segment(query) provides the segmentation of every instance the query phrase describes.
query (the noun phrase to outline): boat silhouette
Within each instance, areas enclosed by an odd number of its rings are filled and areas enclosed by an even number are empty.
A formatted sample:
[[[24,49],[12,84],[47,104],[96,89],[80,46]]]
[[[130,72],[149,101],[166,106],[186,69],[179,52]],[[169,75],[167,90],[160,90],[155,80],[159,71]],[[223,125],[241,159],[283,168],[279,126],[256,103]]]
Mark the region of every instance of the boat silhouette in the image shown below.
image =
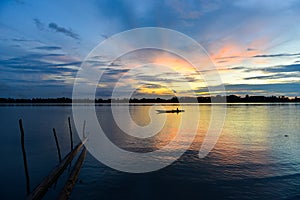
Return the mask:
[[[180,110],[177,108],[178,109],[168,110],[155,110],[159,113],[176,113],[185,112],[185,110]]]

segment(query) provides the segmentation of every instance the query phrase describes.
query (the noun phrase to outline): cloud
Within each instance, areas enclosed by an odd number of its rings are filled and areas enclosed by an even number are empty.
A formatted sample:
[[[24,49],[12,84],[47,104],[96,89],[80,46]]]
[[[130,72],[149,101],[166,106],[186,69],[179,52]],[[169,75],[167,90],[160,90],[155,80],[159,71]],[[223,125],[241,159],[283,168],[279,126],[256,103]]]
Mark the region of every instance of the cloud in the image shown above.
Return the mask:
[[[34,49],[43,50],[53,51],[56,50],[60,50],[63,48],[56,46],[39,46],[41,47],[37,47]]]
[[[109,37],[109,36],[105,34],[101,34],[99,35],[105,39],[108,39]]]
[[[40,20],[36,18],[34,19],[33,20],[38,29],[42,31],[42,29],[43,31],[45,26]]]
[[[208,1],[204,0],[198,1],[192,1],[186,2],[182,0],[174,0],[152,1],[136,1],[133,7],[132,1],[128,0],[117,0],[113,1],[109,0],[100,0],[102,1],[97,1],[96,6],[99,10],[101,18],[107,19],[115,23],[118,27],[118,31],[125,30],[132,28],[142,27],[149,26],[171,28],[176,30],[183,31],[187,26],[191,27],[192,25],[194,30],[198,26],[202,28],[202,20],[199,25],[197,22],[199,18],[207,13],[215,11],[220,7],[220,3],[218,0],[212,1],[214,0]],[[190,24],[195,22],[196,24]],[[196,29],[195,32],[199,32]]]
[[[161,96],[168,97],[174,96],[174,90],[170,89],[167,87],[163,86],[159,84],[150,83],[146,83],[137,88],[136,89],[132,96],[134,98],[138,97],[139,98],[153,98]]]
[[[250,48],[245,49],[248,51],[256,51],[258,49]]]
[[[78,39],[79,41],[79,35],[76,33],[71,30],[73,29],[67,29],[63,27],[58,26],[57,24],[52,22],[53,23],[49,23],[48,26],[51,29],[56,30],[54,31],[59,32],[65,34],[65,35],[70,37],[74,39]]]
[[[33,4],[31,15],[28,15],[27,10],[20,6],[20,10],[6,9],[2,19],[8,19],[12,16],[19,16],[11,19],[7,27],[1,27],[2,39],[8,39],[0,44],[6,55],[1,55],[1,58],[6,59],[13,56],[29,54],[25,57],[17,57],[11,60],[1,61],[1,69],[12,70],[20,77],[35,73],[45,74],[48,70],[50,75],[59,75],[63,72],[73,73],[77,66],[76,60],[63,60],[65,55],[46,54],[60,50],[56,45],[60,46],[69,53],[83,58],[92,47],[95,41],[102,40],[108,36],[121,31],[139,27],[152,26],[159,26],[176,30],[188,35],[203,45],[218,60],[212,60],[222,64],[221,74],[225,82],[232,83],[253,83],[257,81],[244,81],[243,76],[247,80],[253,80],[260,79],[259,84],[265,79],[271,79],[275,77],[282,78],[290,72],[298,73],[299,68],[294,66],[273,66],[262,61],[274,63],[276,57],[285,56],[279,64],[288,65],[296,61],[297,50],[293,51],[291,49],[296,49],[299,39],[299,28],[294,24],[298,24],[299,3],[277,0],[271,6],[268,1],[264,2],[254,0],[226,2],[217,0],[193,0],[185,2],[181,0],[145,1],[135,2],[134,7],[130,0],[102,0],[100,1],[70,4],[66,2],[59,5],[54,4]],[[164,76],[144,73],[144,77],[133,76],[128,79],[141,78],[156,83],[174,83],[178,85],[184,79],[172,74]],[[114,70],[107,70],[106,81],[114,81],[110,77],[117,77],[127,71],[118,71],[119,64],[113,63]],[[88,63],[98,69],[102,67],[106,69],[108,61],[94,58]],[[130,61],[134,64],[144,61],[152,61],[149,53],[145,52],[145,58],[132,58],[122,66],[129,67]],[[54,10],[68,10],[68,8],[87,11],[79,15],[75,13],[50,12]],[[75,39],[83,39],[80,47],[69,42],[70,38]],[[193,76],[187,76],[187,80],[197,86],[201,86]],[[28,39],[41,40],[39,44],[23,39],[24,35]],[[11,48],[9,44],[20,45],[20,48]],[[29,22],[33,29],[25,25],[23,21]],[[174,41],[167,38],[164,45]],[[66,14],[73,20],[69,21],[64,18]],[[62,37],[53,39],[53,34]],[[32,51],[40,53],[44,55],[32,54]],[[12,42],[10,38],[20,38]],[[157,57],[163,57],[162,53],[158,53]],[[280,82],[283,80],[275,80],[271,82]],[[262,59],[270,57],[275,59]],[[83,29],[85,34],[80,34]],[[154,69],[150,72],[156,73]],[[288,49],[292,51],[282,51]],[[266,65],[270,66],[262,69]]]
[[[200,80],[194,76],[192,75],[185,76],[181,76],[176,73],[164,73],[160,74],[152,74],[154,75],[148,74],[138,74],[133,77],[136,79],[146,81],[154,82],[158,82],[166,84],[171,83],[185,83],[200,82]]]
[[[143,85],[144,88],[153,89],[164,88],[159,84],[148,83]]]
[[[176,11],[180,16],[180,18],[185,19],[196,19],[200,17],[202,13],[196,8],[189,4],[186,4],[186,2],[179,0],[174,0],[170,1],[167,1],[167,5],[168,5]],[[193,10],[190,9],[190,7],[193,7]]]
[[[256,9],[258,8],[264,10],[265,12],[268,11],[272,11],[272,12],[281,10],[285,8],[289,8],[297,5],[297,0],[288,0],[284,1],[278,0],[273,0],[271,5],[269,1],[251,0],[247,0],[245,1],[234,1],[233,5],[246,9]]]
[[[106,75],[116,75],[120,76],[129,71],[129,69],[119,69],[107,68],[105,72]]]
[[[214,58],[217,60],[229,59],[240,58],[240,56],[228,56],[226,57],[220,57]]]
[[[18,96],[22,94],[25,97],[55,97],[63,95],[64,96],[70,96],[72,90],[71,85],[72,85],[78,69],[81,63],[81,62],[76,59],[67,56],[63,54],[48,54],[36,53],[34,54],[30,54],[23,56],[0,60],[0,66],[1,70],[0,77],[0,83],[6,83],[9,87],[13,89],[13,92],[8,92],[0,88],[1,93],[10,97]]]
[[[236,67],[229,68],[232,70],[244,70],[249,69],[243,66],[238,66]]]
[[[285,72],[300,72],[300,64],[292,64],[290,65],[282,65],[270,67],[264,69],[263,71],[266,72],[282,72],[280,73]]]
[[[280,95],[284,94],[289,96],[300,95],[299,88],[300,90],[300,83],[296,82],[294,83],[287,83],[267,84],[252,84],[254,85],[246,84],[238,84],[226,85],[225,88],[227,92],[227,93],[234,94],[252,94],[257,95],[255,94],[268,95]]]
[[[293,82],[291,83],[286,83],[264,84],[229,84],[225,85],[224,84],[226,93],[229,94],[243,95],[247,94],[252,95],[260,95],[269,96],[274,95],[278,96],[283,94],[289,96],[299,96],[300,94],[300,83],[298,82]],[[210,89],[214,90],[214,94],[209,92],[207,87],[200,87],[195,90],[193,90],[197,93],[208,95],[214,95],[218,94],[218,92],[222,93],[222,91],[219,91],[220,87],[220,86],[211,86]]]
[[[243,71],[248,73],[255,72],[272,73],[281,73],[296,72],[300,72],[300,64],[292,64],[288,65],[281,65],[271,66],[263,68],[254,68],[242,66],[234,67],[230,68],[230,70],[243,70]]]
[[[252,56],[255,58],[265,58],[280,57],[288,57],[299,56],[300,54],[300,53],[284,53],[280,54],[264,54]]]
[[[28,74],[40,73],[43,74],[60,74],[66,72],[71,73],[75,73],[78,69],[81,64],[81,62],[71,59],[64,58],[64,62],[61,61],[60,57],[67,57],[63,54],[30,54],[28,55],[4,60],[0,60],[0,65],[2,69],[3,74],[6,72],[14,72],[18,76],[25,73]]]
[[[28,39],[21,37],[23,38],[15,38],[11,39],[12,41],[17,42],[39,42],[40,44],[40,41],[38,40]]]
[[[260,80],[260,79],[264,80],[271,79],[275,80],[277,79],[288,78],[295,77],[295,78],[299,77],[299,75],[293,74],[284,74],[280,73],[282,74],[265,75],[261,76],[257,76],[247,77],[243,79],[246,80]]]
[[[16,3],[24,5],[22,4],[25,4],[25,1],[23,0],[15,0]]]
[[[182,0],[168,0],[164,2],[166,2],[166,5],[175,10],[179,15],[181,19],[188,20],[194,20],[198,19],[203,15],[210,12],[217,10],[221,6],[220,2],[211,0],[212,1],[190,1],[188,4],[186,1]]]

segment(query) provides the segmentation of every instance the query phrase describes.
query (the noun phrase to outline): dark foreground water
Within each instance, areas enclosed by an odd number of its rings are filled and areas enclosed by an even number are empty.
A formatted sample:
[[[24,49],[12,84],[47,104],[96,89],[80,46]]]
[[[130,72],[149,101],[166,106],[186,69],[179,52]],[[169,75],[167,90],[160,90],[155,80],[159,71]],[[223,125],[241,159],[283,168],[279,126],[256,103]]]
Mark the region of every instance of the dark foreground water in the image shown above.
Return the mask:
[[[188,133],[185,140],[193,139],[193,144],[179,159],[169,166],[158,171],[141,174],[133,174],[118,171],[105,166],[88,153],[78,180],[70,199],[231,199],[300,199],[300,104],[228,104],[225,124],[221,135],[214,149],[205,158],[199,159],[198,152],[208,127],[211,115],[211,105],[199,105],[199,111],[201,115],[196,137],[191,139]],[[0,170],[0,199],[24,199],[26,195],[25,177],[24,172],[18,124],[18,119],[22,118],[24,122],[25,138],[30,177],[30,184],[32,189],[43,179],[58,162],[58,158],[51,128],[56,128],[63,156],[68,153],[70,146],[67,117],[72,115],[72,106],[0,106],[0,129],[1,133],[0,148],[1,161]],[[143,152],[153,151],[163,147],[173,138],[177,131],[180,120],[183,115],[190,118],[194,117],[195,105],[186,105],[182,107],[187,111],[181,114],[157,114],[158,118],[167,115],[167,120],[165,126],[153,139],[144,141],[127,139],[119,135],[120,130],[116,127],[109,111],[109,106],[96,106],[97,114],[106,133],[113,141],[124,149]],[[148,114],[150,106],[130,106],[130,114],[138,125],[146,125],[151,121]],[[68,174],[67,170],[56,185],[51,189],[45,199],[55,199]],[[177,151],[183,147],[179,142],[170,152]],[[124,106],[117,106],[120,112],[124,112]],[[173,159],[162,156],[155,159]],[[177,108],[177,106],[169,106],[165,108],[172,109]],[[75,144],[80,140],[75,137]]]

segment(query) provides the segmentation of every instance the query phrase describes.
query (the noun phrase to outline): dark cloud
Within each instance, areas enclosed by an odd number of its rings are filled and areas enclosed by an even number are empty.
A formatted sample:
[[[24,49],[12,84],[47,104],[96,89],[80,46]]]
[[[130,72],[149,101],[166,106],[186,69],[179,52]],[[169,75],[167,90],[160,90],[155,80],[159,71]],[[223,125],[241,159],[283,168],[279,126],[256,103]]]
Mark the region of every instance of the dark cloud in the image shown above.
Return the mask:
[[[169,73],[164,73],[152,75],[144,74],[145,73],[136,74],[135,77],[137,79],[145,81],[153,81],[165,83],[172,83],[177,82],[177,83],[181,82],[184,83],[199,82],[199,79],[194,77],[193,75],[187,76],[179,76],[178,73],[177,73],[167,72]],[[200,74],[195,74],[198,75]]]
[[[25,1],[23,0],[15,0],[16,3],[24,5],[25,3]]]
[[[0,82],[0,91],[10,92],[11,90],[10,84],[9,86],[6,82],[6,80],[2,79]]]
[[[245,72],[255,72],[272,73],[277,73],[294,72],[300,72],[300,64],[292,64],[290,65],[281,65],[271,66],[263,68],[254,68],[241,66],[237,67],[229,68],[232,70],[243,70]]]
[[[251,48],[247,48],[247,51],[256,51],[258,49]]]
[[[61,61],[57,60],[57,57],[64,56],[64,54],[28,54],[30,55],[19,57],[15,57],[10,59],[4,60],[0,60],[0,65],[2,69],[2,72],[14,72],[18,74],[25,74],[23,73],[30,74],[38,73],[49,74],[61,74],[65,72],[69,72],[73,73],[77,72],[77,68],[81,65],[81,62],[72,60],[73,59],[66,60],[63,64]],[[61,63],[56,63],[59,62]]]
[[[247,94],[252,95],[263,95],[267,96],[276,95],[280,95],[284,94],[288,96],[299,96],[300,94],[300,84],[299,82],[295,82],[293,83],[286,83],[266,84],[231,84],[225,85],[225,90],[227,94],[232,94],[243,95]],[[209,91],[207,87],[201,87],[203,88],[199,88],[194,92],[203,93],[209,93]],[[210,88],[215,92],[210,95],[215,95],[219,92],[223,92],[219,90],[219,86],[211,86]]]
[[[209,9],[210,2],[200,3],[198,5],[196,1],[188,3],[179,0],[173,1],[154,1],[156,2],[148,1],[136,1],[134,7],[133,6],[132,1],[126,0],[102,0],[97,2],[97,6],[102,17],[118,22],[118,24],[121,30],[127,30],[131,28],[150,26],[159,26],[169,28],[176,28],[177,30],[182,27],[186,26],[186,21],[196,21],[200,16],[202,14],[207,12],[203,10],[213,10],[211,5]]]
[[[225,63],[229,61],[224,60],[219,60],[221,61],[217,61],[217,63]]]
[[[19,62],[29,62],[34,60],[38,60],[44,58],[48,58],[52,57],[50,58],[56,59],[53,57],[57,57],[66,56],[65,54],[60,54],[52,53],[46,54],[38,53],[35,53],[31,54],[27,54],[26,56],[14,57],[10,59],[6,60],[3,61],[7,61],[12,62],[12,61]]]
[[[72,31],[72,29],[67,29],[63,27],[58,26],[57,24],[52,22],[53,23],[49,23],[48,26],[51,29],[56,30],[54,31],[59,32],[65,34],[65,35],[75,39],[78,39],[79,41],[79,35]]]
[[[121,63],[113,62],[109,64],[109,67],[118,67],[123,65]]]
[[[269,58],[276,57],[286,57],[299,56],[300,54],[300,53],[284,53],[280,54],[264,54],[252,56],[255,58],[266,58],[271,57]]]
[[[257,80],[261,79],[266,80],[266,79],[270,80],[271,79],[276,80],[274,79],[288,78],[295,77],[295,78],[299,77],[299,75],[293,74],[284,74],[280,73],[282,74],[266,75],[261,76],[257,76],[247,77],[243,79],[246,80]]]
[[[100,55],[96,55],[98,56],[92,56],[88,58],[91,59],[100,59],[100,60],[104,59],[104,56]]]
[[[243,66],[239,66],[237,67],[229,68],[232,70],[242,70],[249,69]]]
[[[61,47],[55,46],[39,46],[41,47],[37,47],[34,49],[45,50],[51,51],[63,49]]]
[[[290,65],[284,65],[269,67],[264,69],[263,71],[266,72],[274,72],[272,73],[281,72],[300,72],[300,64],[292,64]]]
[[[12,41],[19,42],[23,42],[30,41],[32,40],[28,40],[21,38],[13,38]]]
[[[148,84],[144,84],[143,87],[143,88],[156,89],[163,88],[160,84],[146,83]]]
[[[110,64],[106,61],[94,60],[87,60],[85,61],[84,61],[86,65],[91,66],[102,66],[104,70],[106,68],[104,67],[109,65]]]
[[[9,91],[5,91],[5,95],[2,97],[19,98],[37,98],[35,97],[45,98],[54,97],[52,98],[61,97],[72,97],[72,87],[68,86],[63,83],[59,84],[56,82],[57,83],[52,83],[49,81],[43,80],[45,81],[40,82],[30,83],[23,81],[25,82],[20,82],[17,84],[11,84],[10,82],[9,88],[8,86]],[[0,90],[2,91],[2,89],[0,86]]]
[[[221,57],[215,59],[217,60],[230,59],[238,58],[241,56],[229,56],[227,57]]]
[[[13,47],[18,48],[22,46],[20,45],[16,44],[18,45],[11,45],[11,47]]]
[[[110,36],[104,34],[99,34],[105,39],[106,39]]]
[[[38,40],[28,39],[24,38],[13,38],[12,41],[17,42],[41,42]]]
[[[45,26],[39,19],[36,18],[34,19],[33,20],[35,24],[39,30],[44,30]]]
[[[122,75],[130,70],[128,69],[119,69],[107,68],[105,72],[106,75]]]
[[[97,97],[95,98],[111,98],[112,94],[113,88],[97,88],[95,96]]]
[[[122,0],[116,0],[113,2],[109,0],[107,0],[97,1],[98,7],[100,9],[101,15],[103,15],[109,18],[112,18],[120,20],[121,24],[126,27],[131,28],[133,28],[135,25],[136,18],[134,13],[130,6],[130,3]]]
[[[296,82],[294,83],[287,83],[267,84],[256,84],[252,85],[244,84],[238,84],[226,85],[225,88],[228,93],[245,94],[249,93],[255,94],[259,94],[272,95],[272,94],[276,95],[280,94],[284,94],[292,96],[295,95],[299,96],[300,92],[300,83]]]

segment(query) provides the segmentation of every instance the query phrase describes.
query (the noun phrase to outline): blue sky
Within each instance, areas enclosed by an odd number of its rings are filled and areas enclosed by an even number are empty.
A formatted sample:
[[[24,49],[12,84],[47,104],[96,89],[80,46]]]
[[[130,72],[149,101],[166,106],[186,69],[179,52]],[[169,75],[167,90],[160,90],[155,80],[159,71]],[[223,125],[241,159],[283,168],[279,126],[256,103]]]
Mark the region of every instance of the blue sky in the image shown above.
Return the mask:
[[[0,1],[0,70],[0,97],[28,98],[35,97],[71,97],[73,82],[82,61],[93,48],[100,42],[117,33],[134,28],[151,26],[169,28],[184,33],[199,42],[208,52],[220,73],[226,89],[229,94],[245,95],[273,95],[300,96],[300,2],[296,0],[272,0],[268,1],[250,0],[231,1],[211,0],[172,0],[150,1],[110,0],[63,1],[43,0],[17,0],[13,1],[4,0]],[[157,79],[149,80],[152,76],[147,76],[147,83],[144,88],[140,88],[136,91],[155,90],[164,82],[155,75]],[[115,66],[113,75],[125,72]],[[195,87],[201,96],[206,88]],[[116,80],[107,78],[107,82]],[[157,59],[159,55],[152,54]],[[196,77],[190,76],[191,81]],[[103,90],[108,89],[103,86]]]

